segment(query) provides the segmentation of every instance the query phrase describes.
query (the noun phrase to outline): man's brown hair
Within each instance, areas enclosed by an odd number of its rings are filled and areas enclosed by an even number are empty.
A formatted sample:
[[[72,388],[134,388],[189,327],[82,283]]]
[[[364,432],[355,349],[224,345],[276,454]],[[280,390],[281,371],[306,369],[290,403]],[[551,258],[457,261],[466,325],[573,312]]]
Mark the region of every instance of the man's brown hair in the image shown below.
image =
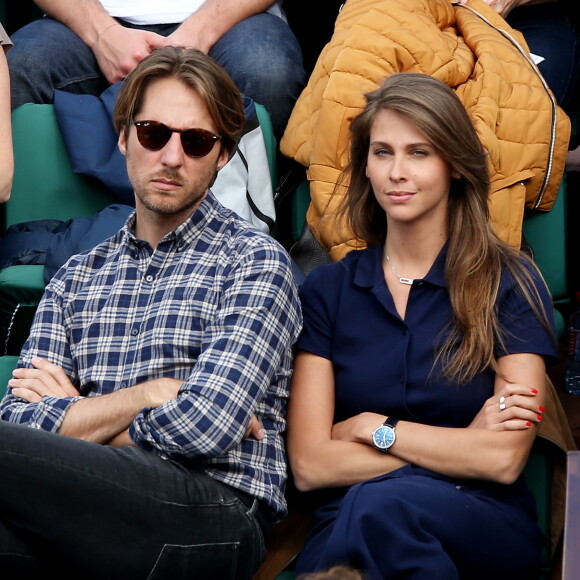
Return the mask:
[[[210,57],[198,50],[178,47],[164,47],[153,51],[149,56],[144,59],[127,75],[120,88],[114,110],[114,127],[119,135],[123,130],[127,133],[134,118],[141,108],[147,87],[154,81],[166,78],[175,78],[197,92],[205,103],[221,137],[221,145],[231,157],[242,134],[245,118],[242,95],[232,79],[224,69]]]

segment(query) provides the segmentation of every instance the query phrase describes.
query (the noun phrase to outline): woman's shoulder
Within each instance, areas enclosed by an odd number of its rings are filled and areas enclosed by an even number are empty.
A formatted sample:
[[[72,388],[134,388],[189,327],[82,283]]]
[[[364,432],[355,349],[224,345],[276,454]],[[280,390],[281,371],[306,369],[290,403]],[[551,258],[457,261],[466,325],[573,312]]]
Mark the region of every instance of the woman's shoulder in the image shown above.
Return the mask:
[[[350,250],[344,257],[337,261],[327,264],[323,264],[316,267],[308,274],[303,284],[306,288],[315,286],[318,287],[323,286],[336,287],[339,282],[347,279],[351,279],[356,271],[359,263],[370,259],[371,249]]]
[[[540,270],[531,257],[522,254],[508,262],[504,262],[501,272],[500,291],[508,291],[523,282],[527,281],[535,286],[540,292],[547,291],[546,283]]]
[[[524,304],[540,306],[547,312],[551,312],[553,305],[550,290],[540,270],[530,257],[522,255],[509,264],[503,264],[497,299],[498,307],[508,312]]]

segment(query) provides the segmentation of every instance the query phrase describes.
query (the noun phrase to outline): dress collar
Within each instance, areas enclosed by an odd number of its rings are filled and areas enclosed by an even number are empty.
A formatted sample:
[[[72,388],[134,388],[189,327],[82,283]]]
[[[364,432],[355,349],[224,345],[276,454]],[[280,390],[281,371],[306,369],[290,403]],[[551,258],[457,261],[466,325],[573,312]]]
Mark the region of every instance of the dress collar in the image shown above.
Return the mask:
[[[355,271],[354,282],[357,286],[364,287],[371,287],[385,283],[383,268],[383,244],[373,246],[361,251],[355,264]],[[447,283],[445,277],[445,267],[448,245],[447,242],[441,250],[426,276],[421,279],[416,279],[416,281],[426,282],[436,286],[447,288]]]

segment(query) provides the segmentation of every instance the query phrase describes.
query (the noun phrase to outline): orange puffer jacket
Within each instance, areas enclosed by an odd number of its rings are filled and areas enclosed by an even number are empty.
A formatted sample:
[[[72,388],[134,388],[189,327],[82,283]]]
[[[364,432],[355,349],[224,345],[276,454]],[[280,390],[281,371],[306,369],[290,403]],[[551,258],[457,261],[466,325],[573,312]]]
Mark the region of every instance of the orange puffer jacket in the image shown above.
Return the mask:
[[[332,193],[338,176],[347,163],[350,121],[364,108],[364,94],[377,88],[385,77],[396,72],[417,72],[432,75],[455,89],[466,108],[489,155],[491,176],[490,209],[493,226],[500,237],[512,245],[520,246],[524,208],[548,211],[553,206],[563,173],[570,134],[570,120],[559,107],[534,63],[522,34],[511,28],[497,13],[481,0],[472,0],[464,7],[449,0],[347,0],[337,18],[333,36],[321,53],[307,85],[296,104],[281,143],[281,152],[306,166],[312,196],[306,219],[314,234],[336,261],[356,244],[352,232],[336,225],[333,219],[341,195]]]

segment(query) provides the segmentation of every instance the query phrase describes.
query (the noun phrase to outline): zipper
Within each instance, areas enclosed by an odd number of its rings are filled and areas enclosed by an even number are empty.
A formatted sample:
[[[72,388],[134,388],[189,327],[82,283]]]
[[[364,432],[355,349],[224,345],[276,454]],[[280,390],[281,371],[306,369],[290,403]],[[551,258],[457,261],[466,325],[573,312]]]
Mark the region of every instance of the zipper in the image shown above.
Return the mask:
[[[556,110],[557,105],[555,99],[538,67],[528,54],[516,40],[506,31],[498,28],[493,24],[483,15],[468,5],[464,5],[454,4],[469,10],[511,42],[511,43],[522,55],[529,64],[540,79],[550,99],[552,108],[551,111],[551,132],[548,162],[541,188],[532,208],[537,209],[541,204],[550,179],[553,167],[553,160],[556,137]]]

